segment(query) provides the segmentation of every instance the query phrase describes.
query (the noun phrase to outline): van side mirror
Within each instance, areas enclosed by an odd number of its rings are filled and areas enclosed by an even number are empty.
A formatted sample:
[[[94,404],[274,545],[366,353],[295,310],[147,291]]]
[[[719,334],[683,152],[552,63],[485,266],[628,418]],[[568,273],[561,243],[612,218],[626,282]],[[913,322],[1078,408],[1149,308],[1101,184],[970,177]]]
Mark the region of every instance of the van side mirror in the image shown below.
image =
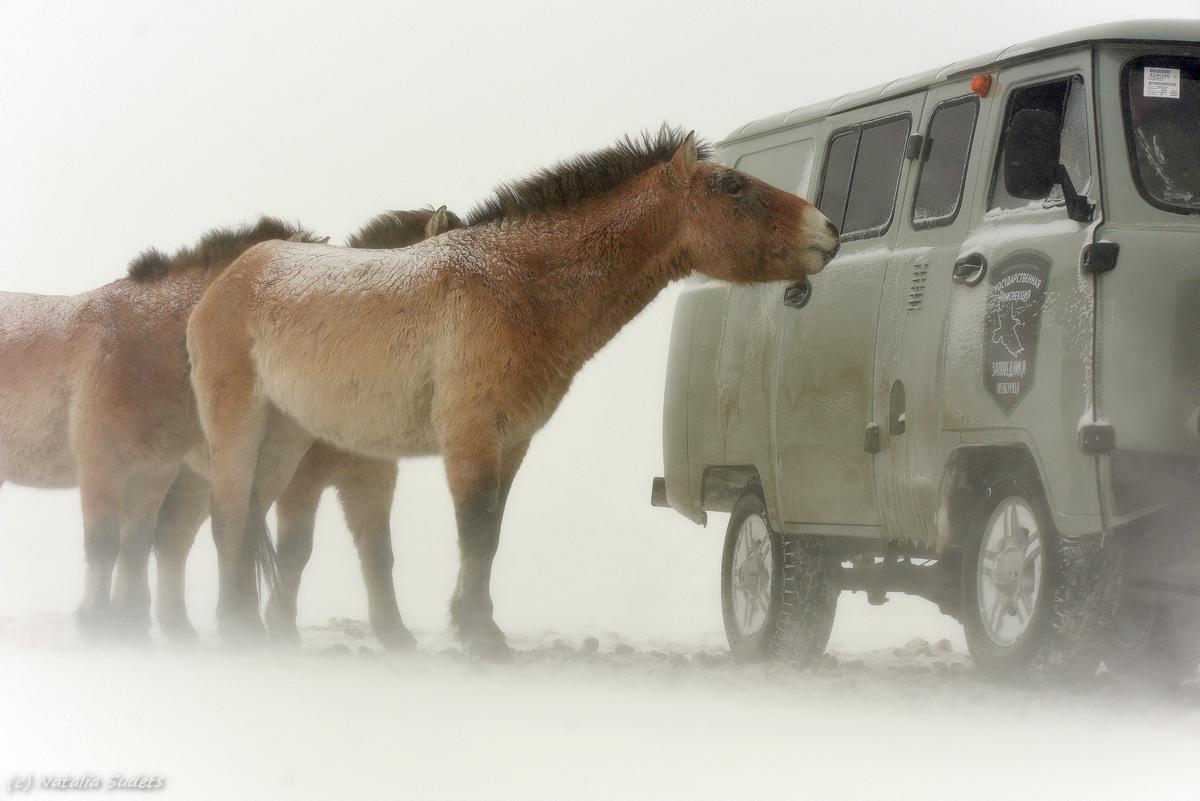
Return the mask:
[[[1022,109],[1013,116],[1005,138],[1003,171],[1006,191],[1013,197],[1029,200],[1046,197],[1051,191],[1055,183],[1060,147],[1060,135],[1057,117],[1050,112],[1039,109]]]
[[[1069,218],[1078,222],[1091,222],[1095,207],[1077,191],[1067,170],[1059,161],[1061,142],[1058,116],[1045,110],[1028,108],[1018,111],[1010,121],[1005,140],[1003,162],[1005,188],[1009,195],[1020,199],[1033,200],[1047,197],[1056,184],[1061,185]]]

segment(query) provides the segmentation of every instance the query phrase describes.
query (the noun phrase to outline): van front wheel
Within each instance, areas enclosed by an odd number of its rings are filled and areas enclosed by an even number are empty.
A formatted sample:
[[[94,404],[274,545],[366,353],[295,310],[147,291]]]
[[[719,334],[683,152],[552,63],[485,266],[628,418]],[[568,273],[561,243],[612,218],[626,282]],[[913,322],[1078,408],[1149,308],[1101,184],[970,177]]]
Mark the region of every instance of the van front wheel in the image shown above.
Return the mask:
[[[964,625],[969,651],[981,672],[1002,679],[1060,679],[1094,673],[1099,666],[1100,648],[1116,603],[1119,580],[1108,549],[1101,549],[1099,539],[1069,540],[1057,535],[1039,485],[1021,472],[1000,471],[983,485],[983,493],[973,514],[963,562],[963,593]]]
[[[784,660],[805,663],[822,654],[828,642],[836,611],[839,562],[821,538],[800,536],[782,536],[771,527],[760,488],[754,484],[743,492],[732,512],[727,531],[722,562],[721,593],[724,624],[731,650],[740,661]]]

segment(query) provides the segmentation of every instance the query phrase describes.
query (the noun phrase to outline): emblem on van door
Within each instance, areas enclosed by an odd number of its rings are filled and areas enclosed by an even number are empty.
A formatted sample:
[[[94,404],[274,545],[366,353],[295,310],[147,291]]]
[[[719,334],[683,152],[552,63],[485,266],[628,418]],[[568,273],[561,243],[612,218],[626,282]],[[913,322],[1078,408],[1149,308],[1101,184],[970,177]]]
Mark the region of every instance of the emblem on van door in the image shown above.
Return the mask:
[[[984,372],[987,389],[1006,413],[1010,413],[1032,385],[1035,373],[1035,364],[1040,328],[1040,321],[1051,262],[1040,254],[1025,252],[1012,255],[991,271],[984,320]]]

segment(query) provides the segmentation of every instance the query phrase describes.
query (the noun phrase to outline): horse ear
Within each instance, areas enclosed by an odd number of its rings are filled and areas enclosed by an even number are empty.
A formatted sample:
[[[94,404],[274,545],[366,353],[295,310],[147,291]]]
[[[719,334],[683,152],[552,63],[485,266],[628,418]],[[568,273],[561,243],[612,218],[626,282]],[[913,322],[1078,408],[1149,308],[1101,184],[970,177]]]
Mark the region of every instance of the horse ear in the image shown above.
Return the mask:
[[[317,244],[328,244],[331,238],[332,237],[328,235],[316,241]]]
[[[304,232],[296,232],[289,236],[287,240],[289,242],[301,242],[304,240],[305,234]]]
[[[444,205],[437,209],[427,222],[425,226],[425,237],[429,238],[440,235],[450,229],[450,221],[446,206]]]
[[[686,180],[690,180],[694,176],[699,159],[693,131],[689,133],[672,158],[672,164],[677,173]]]

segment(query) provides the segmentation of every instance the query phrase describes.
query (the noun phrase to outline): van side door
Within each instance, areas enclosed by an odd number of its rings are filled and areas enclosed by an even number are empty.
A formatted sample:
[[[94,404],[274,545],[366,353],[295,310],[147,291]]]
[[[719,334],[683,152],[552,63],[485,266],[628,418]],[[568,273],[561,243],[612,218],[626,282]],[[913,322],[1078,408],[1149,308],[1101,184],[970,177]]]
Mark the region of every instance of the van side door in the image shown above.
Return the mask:
[[[929,89],[919,136],[909,153],[915,159],[898,213],[896,246],[891,255],[881,306],[876,351],[875,421],[880,431],[880,451],[875,460],[879,502],[885,538],[932,546],[942,462],[941,424],[943,347],[955,265],[969,230],[976,187],[973,179],[985,162],[976,132],[985,123],[992,103],[973,94],[968,76],[958,80]]]
[[[1056,527],[1064,537],[1094,532],[1100,528],[1095,457],[1084,453],[1077,439],[1093,394],[1094,290],[1091,278],[1080,270],[1083,247],[1092,241],[1100,200],[1090,49],[1082,48],[1001,69],[996,82],[996,109],[982,142],[989,161],[980,172],[970,231],[957,256],[945,342],[943,429],[961,444],[1017,445],[1028,452],[1038,467]],[[1006,149],[1035,138],[1008,134],[1021,131],[1021,117],[1053,127],[1037,141],[1051,136],[1061,170],[1070,178],[1032,194],[1004,169]],[[1072,210],[1068,199],[1076,194],[1079,201]],[[1079,202],[1091,208],[1080,215]]]
[[[871,420],[877,317],[889,250],[896,239],[897,192],[907,179],[906,144],[914,122],[921,114],[924,92],[835,113],[828,121],[830,132],[824,145],[818,205],[843,233],[840,253],[811,283],[811,301],[779,291],[778,303],[788,306],[780,313],[772,427],[780,521],[785,531],[877,537],[879,524],[872,457],[863,447],[867,424]],[[840,104],[851,108],[853,97]]]

